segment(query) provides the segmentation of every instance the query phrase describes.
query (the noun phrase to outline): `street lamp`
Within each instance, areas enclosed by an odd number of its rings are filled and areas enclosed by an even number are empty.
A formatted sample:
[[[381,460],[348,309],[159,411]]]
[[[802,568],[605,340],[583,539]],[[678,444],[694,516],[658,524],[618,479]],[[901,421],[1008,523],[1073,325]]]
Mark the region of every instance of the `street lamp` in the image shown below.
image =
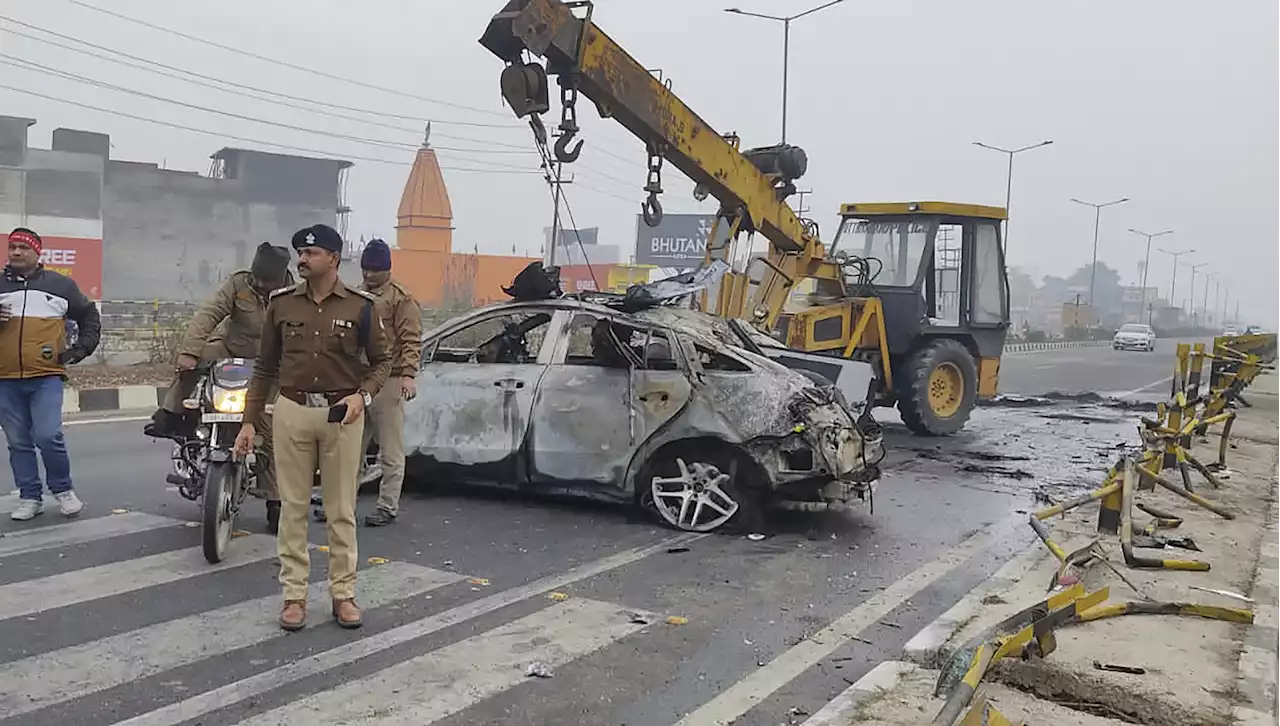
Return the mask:
[[[803,17],[840,3],[845,0],[831,0],[831,1],[790,16],[777,16],[759,13],[744,11],[736,7],[724,9],[724,12],[782,22],[784,27],[783,72],[781,130],[781,141],[785,144],[786,138],[787,104],[788,94],[789,31],[791,22]]]
[[[1091,269],[1090,280],[1089,303],[1091,307],[1094,305],[1094,296],[1096,276],[1097,255],[1099,226],[1100,222],[1100,210],[1105,207],[1111,206],[1130,201],[1127,197],[1100,204],[1083,201],[1072,197],[1071,201],[1085,206],[1089,206],[1095,208],[1095,232],[1093,246],[1093,260]]]
[[[1208,265],[1208,262],[1190,265],[1191,271],[1191,288],[1188,301],[1189,305],[1189,311],[1193,330],[1196,325],[1196,316],[1194,302],[1195,283],[1197,270]]]
[[[1129,227],[1130,232],[1146,237],[1147,240],[1143,271],[1141,282],[1141,296],[1142,302],[1139,309],[1145,309],[1146,305],[1146,300],[1145,296],[1147,287],[1147,279],[1151,248],[1151,243],[1153,238],[1173,233],[1172,230],[1167,230],[1156,233],[1147,233]]]
[[[1216,287],[1217,279],[1221,274],[1213,271],[1205,274],[1205,280],[1203,297],[1201,309],[1205,317],[1204,323],[1206,327],[1210,326],[1211,317],[1210,310],[1208,306],[1209,290],[1209,281],[1213,279]]]
[[[1176,279],[1178,260],[1182,255],[1197,252],[1193,249],[1176,252],[1169,251],[1162,248],[1157,248],[1157,251],[1169,255],[1173,258],[1173,270],[1171,279],[1171,283],[1169,295],[1169,304],[1172,308],[1174,304],[1176,288]]]
[[[1004,252],[1007,261],[1009,226],[1009,212],[1011,200],[1011,184],[1013,164],[1013,158],[1016,154],[1052,144],[1053,140],[1046,140],[1039,143],[1015,149],[1006,149],[976,141],[972,142],[976,146],[1003,153],[1008,155],[1008,165],[1006,185],[1006,201],[1005,205],[1006,217],[1004,225]]]

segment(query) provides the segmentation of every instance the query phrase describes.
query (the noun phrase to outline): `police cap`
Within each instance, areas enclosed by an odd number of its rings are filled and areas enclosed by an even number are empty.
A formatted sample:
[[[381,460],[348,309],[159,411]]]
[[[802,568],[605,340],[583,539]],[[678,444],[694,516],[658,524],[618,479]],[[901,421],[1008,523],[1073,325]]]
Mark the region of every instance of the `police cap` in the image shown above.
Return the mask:
[[[344,243],[340,234],[330,226],[323,224],[317,224],[297,231],[292,237],[291,244],[295,250],[300,250],[305,247],[317,247],[336,254],[342,252]]]

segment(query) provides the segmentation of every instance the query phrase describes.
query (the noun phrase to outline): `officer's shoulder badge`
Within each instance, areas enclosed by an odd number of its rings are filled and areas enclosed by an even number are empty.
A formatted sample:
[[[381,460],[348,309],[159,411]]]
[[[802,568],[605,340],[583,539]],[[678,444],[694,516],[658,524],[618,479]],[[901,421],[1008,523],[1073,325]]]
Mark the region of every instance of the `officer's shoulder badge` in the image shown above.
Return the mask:
[[[370,292],[354,287],[349,287],[348,290],[372,302],[376,302],[377,300],[376,296]]]
[[[295,291],[306,284],[305,281],[296,285],[280,288],[271,292],[268,299],[273,299],[284,294]]]

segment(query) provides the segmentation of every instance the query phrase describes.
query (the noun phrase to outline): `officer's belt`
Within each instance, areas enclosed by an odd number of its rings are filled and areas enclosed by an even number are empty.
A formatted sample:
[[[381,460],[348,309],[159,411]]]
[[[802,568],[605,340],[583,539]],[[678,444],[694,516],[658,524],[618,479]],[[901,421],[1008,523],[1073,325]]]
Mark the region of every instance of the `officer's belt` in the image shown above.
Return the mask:
[[[282,386],[279,391],[280,395],[300,405],[307,407],[320,408],[333,405],[342,399],[357,392],[357,389],[347,389],[336,391],[305,391],[297,388]]]

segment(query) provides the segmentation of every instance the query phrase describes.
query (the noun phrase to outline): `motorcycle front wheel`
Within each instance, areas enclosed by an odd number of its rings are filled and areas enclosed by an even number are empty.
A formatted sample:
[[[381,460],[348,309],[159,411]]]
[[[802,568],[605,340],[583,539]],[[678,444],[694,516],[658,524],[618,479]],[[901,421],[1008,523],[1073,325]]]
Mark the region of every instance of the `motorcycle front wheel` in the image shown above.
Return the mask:
[[[210,462],[207,467],[203,489],[202,516],[202,547],[205,558],[211,565],[223,561],[233,530],[232,502],[236,464],[229,462]]]

